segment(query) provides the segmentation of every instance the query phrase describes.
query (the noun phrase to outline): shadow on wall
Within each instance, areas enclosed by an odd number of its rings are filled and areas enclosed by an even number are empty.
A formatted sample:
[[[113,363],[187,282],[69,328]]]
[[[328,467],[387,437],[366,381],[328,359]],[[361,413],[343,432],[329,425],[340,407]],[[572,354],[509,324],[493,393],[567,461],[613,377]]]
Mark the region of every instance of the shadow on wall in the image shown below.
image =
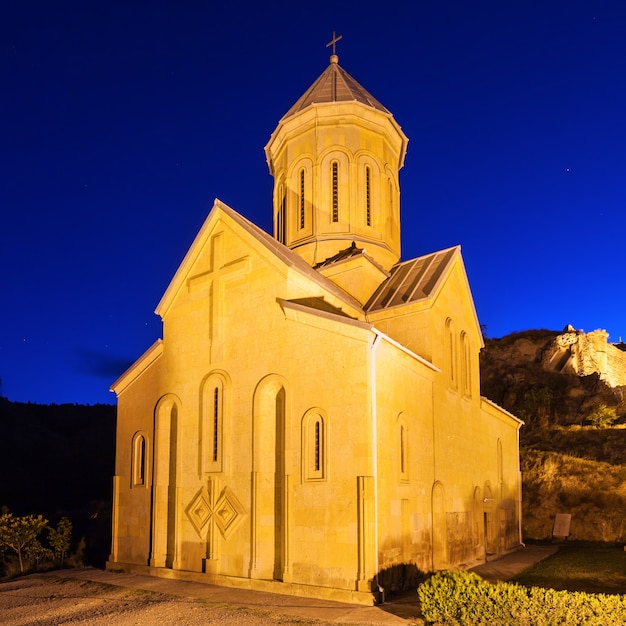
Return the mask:
[[[386,595],[408,590],[415,590],[419,584],[425,580],[427,576],[424,572],[420,571],[414,563],[400,563],[381,570],[377,573],[378,585],[384,589]]]

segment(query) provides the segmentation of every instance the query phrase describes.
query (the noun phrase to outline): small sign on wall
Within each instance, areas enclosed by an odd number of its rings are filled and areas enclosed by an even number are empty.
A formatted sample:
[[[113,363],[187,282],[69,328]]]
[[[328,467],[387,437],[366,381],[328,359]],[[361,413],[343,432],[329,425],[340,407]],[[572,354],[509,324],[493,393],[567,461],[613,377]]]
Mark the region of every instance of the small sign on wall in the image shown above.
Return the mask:
[[[570,532],[571,514],[557,514],[555,517],[553,529],[553,536],[567,538]]]

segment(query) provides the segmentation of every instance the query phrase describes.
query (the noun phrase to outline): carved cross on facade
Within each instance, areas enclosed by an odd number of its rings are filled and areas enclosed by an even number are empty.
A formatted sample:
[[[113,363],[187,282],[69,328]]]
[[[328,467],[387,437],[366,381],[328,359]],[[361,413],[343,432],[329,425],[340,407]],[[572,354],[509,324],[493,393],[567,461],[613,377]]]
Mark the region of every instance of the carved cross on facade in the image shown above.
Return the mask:
[[[223,341],[223,325],[225,313],[224,292],[224,286],[227,281],[236,279],[248,273],[249,265],[249,256],[245,255],[225,262],[224,246],[225,236],[224,232],[217,232],[210,239],[210,270],[193,276],[189,280],[188,285],[190,293],[199,289],[209,289],[210,314],[209,325],[209,338],[211,345],[211,362],[218,360],[221,355],[221,350],[217,348],[216,343]]]
[[[336,56],[336,43],[340,40],[342,39],[342,35],[336,36],[336,34],[334,30],[333,32],[333,36],[332,40],[328,43],[327,42],[326,47],[330,47],[332,44],[332,54]]]

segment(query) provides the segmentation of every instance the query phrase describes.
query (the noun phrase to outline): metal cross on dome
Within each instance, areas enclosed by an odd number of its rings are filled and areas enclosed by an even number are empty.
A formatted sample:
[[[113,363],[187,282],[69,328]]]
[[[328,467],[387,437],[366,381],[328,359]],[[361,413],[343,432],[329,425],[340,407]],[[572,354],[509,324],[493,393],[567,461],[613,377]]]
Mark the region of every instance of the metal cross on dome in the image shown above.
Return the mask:
[[[336,43],[340,40],[342,39],[342,35],[336,36],[336,34],[334,30],[333,33],[333,37],[331,41],[325,45],[328,47],[332,45],[332,54],[336,56]]]

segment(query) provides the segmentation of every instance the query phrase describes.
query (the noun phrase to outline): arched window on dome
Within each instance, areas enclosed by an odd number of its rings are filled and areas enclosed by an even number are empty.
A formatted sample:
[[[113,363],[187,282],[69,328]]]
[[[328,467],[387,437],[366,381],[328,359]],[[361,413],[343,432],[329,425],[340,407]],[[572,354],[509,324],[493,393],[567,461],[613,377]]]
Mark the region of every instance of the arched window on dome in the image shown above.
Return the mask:
[[[367,226],[371,226],[371,169],[369,166],[365,166],[365,220]]]
[[[280,243],[286,244],[286,194],[285,187],[282,183],[279,187],[278,200],[278,208],[276,218],[276,237]]]
[[[337,161],[333,161],[331,165],[331,183],[332,195],[331,199],[332,203],[332,222],[339,222],[339,196],[338,198],[339,190],[339,166]]]
[[[305,172],[304,168],[300,170],[299,179],[299,228],[304,230],[305,224]]]

